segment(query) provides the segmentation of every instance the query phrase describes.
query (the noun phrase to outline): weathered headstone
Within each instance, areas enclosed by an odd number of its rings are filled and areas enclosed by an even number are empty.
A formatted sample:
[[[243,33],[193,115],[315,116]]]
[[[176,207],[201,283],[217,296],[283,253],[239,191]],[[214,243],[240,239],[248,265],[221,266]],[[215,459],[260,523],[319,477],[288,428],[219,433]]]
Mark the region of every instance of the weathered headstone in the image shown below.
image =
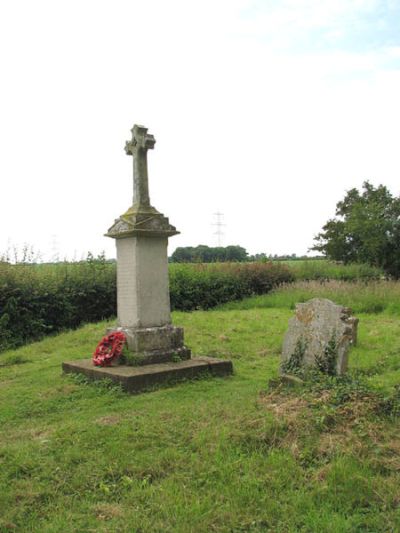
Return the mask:
[[[306,367],[317,367],[323,372],[330,374],[343,374],[347,369],[349,348],[356,343],[358,319],[351,316],[351,309],[338,305],[327,299],[314,298],[305,303],[297,304],[295,316],[289,322],[289,326],[284,338],[281,360],[281,374],[293,374]]]
[[[134,392],[161,383],[169,379],[176,380],[193,377],[206,371],[218,375],[228,374],[232,372],[232,365],[230,361],[206,357],[191,358],[191,352],[183,343],[183,328],[173,326],[171,322],[167,252],[168,238],[179,233],[166,217],[155,209],[150,202],[147,163],[147,151],[154,148],[155,142],[154,136],[149,134],[146,127],[135,125],[132,130],[132,139],[126,143],[125,149],[127,154],[133,156],[133,205],[117,219],[105,235],[116,239],[117,257],[117,325],[106,332],[122,331],[126,336],[131,362],[135,366],[119,365],[108,367],[94,367],[91,361],[76,361],[62,364],[65,372],[80,372],[93,379],[107,378],[120,383],[127,391]]]

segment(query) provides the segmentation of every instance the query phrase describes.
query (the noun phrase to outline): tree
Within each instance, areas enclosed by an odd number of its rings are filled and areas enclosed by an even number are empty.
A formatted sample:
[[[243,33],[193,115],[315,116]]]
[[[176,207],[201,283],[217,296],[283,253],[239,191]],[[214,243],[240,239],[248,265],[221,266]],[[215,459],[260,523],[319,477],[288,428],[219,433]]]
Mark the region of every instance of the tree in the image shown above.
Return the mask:
[[[233,246],[233,245],[225,247],[209,247],[205,245],[199,245],[196,247],[179,247],[175,250],[170,258],[171,262],[176,262],[180,263],[185,262],[199,262],[203,263],[218,262],[242,262],[247,260],[248,253],[244,248],[237,245]]]
[[[348,191],[343,200],[336,204],[336,218],[328,220],[321,232],[315,238],[316,243],[312,249],[321,252],[329,258],[347,263],[353,262],[366,263],[383,268],[389,274],[396,278],[400,278],[400,197],[393,197],[387,187],[380,185],[376,188],[366,180],[361,193],[355,188]]]
[[[225,247],[226,260],[225,258],[226,261],[235,262],[244,262],[247,260],[248,254],[245,248],[242,247],[237,245],[234,246],[232,245]]]

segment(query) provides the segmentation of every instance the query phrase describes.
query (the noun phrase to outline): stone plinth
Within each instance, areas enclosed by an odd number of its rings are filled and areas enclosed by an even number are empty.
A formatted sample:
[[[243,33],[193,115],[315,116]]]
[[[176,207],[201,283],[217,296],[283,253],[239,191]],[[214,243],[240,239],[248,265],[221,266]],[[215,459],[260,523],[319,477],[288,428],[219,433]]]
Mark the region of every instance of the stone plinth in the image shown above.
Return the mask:
[[[233,370],[231,361],[217,359],[209,357],[198,357],[193,359],[176,363],[153,364],[139,367],[135,367],[124,365],[118,365],[110,367],[95,367],[90,359],[67,362],[63,362],[63,370],[67,373],[80,373],[93,380],[103,379],[107,378],[118,384],[120,384],[124,390],[130,393],[135,393],[154,388],[158,385],[163,384],[172,384],[179,381],[192,379],[208,374],[214,376],[223,376],[231,374]]]
[[[189,359],[191,355],[190,350],[184,346],[184,335],[183,328],[168,325],[163,327],[141,328],[108,328],[107,334],[117,330],[125,333],[127,340],[129,351],[136,355],[136,365],[160,363],[179,359],[184,360]]]

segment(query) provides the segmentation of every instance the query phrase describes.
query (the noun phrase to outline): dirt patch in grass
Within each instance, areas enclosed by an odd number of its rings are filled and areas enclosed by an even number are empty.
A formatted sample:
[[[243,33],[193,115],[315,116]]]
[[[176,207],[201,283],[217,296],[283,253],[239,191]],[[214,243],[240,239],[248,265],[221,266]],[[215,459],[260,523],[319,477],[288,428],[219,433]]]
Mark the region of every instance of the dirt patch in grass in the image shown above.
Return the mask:
[[[263,348],[257,352],[257,356],[258,355],[262,357],[268,356],[270,355],[274,355],[274,351],[272,349],[268,348]]]
[[[124,514],[124,510],[121,504],[114,503],[101,503],[96,505],[94,509],[97,520],[104,520],[104,521],[122,517]]]
[[[30,359],[25,358],[22,356],[18,354],[14,355],[11,355],[7,357],[0,359],[0,368],[3,367],[7,367],[15,365],[25,364],[31,362]]]
[[[304,414],[305,410],[309,405],[309,402],[305,399],[299,396],[289,396],[277,393],[267,394],[261,392],[258,399],[258,403],[273,413],[277,418],[284,419],[288,424],[292,424],[293,422],[297,421],[301,414]]]
[[[75,384],[67,383],[68,384],[63,384],[56,387],[52,387],[47,389],[42,390],[40,393],[40,397],[44,399],[50,399],[59,397],[68,396],[79,390],[79,386]]]
[[[122,416],[118,415],[108,415],[99,418],[95,420],[95,423],[102,426],[109,426],[116,425],[120,423],[122,419]]]
[[[9,386],[9,385],[13,383],[14,380],[13,379],[9,379],[7,380],[1,381],[0,384],[0,388]]]
[[[53,433],[53,429],[47,428],[25,428],[12,431],[4,432],[2,436],[2,443],[7,444],[15,444],[19,442],[28,441],[37,441],[41,443],[47,442]]]

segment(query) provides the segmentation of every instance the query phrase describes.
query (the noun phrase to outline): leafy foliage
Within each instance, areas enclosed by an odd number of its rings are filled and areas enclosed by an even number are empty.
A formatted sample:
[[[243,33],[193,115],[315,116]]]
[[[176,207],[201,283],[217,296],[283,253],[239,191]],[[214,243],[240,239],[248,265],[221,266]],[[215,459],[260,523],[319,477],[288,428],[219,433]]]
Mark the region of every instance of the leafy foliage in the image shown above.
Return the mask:
[[[293,276],[285,265],[277,263],[247,263],[243,264],[227,263],[226,264],[174,265],[170,270],[170,290],[171,306],[173,310],[183,310],[208,309],[220,304],[233,300],[241,299],[247,296],[263,294],[282,283],[293,281]]]
[[[87,260],[79,263],[61,263],[53,265],[31,265],[23,264],[11,265],[7,263],[0,263],[0,351],[21,345],[67,328],[74,328],[84,322],[94,322],[115,315],[116,302],[115,279],[115,265],[109,264],[102,255],[95,259],[90,253]]]
[[[334,376],[338,373],[336,368],[337,360],[337,354],[338,348],[335,334],[333,334],[324,349],[323,355],[315,355],[315,367],[304,366],[304,357],[307,346],[307,343],[305,339],[301,338],[297,341],[294,351],[288,359],[281,364],[281,371],[285,374],[290,374],[308,378],[310,373],[314,378],[315,373],[321,373],[330,376]]]
[[[78,263],[61,263],[52,265],[0,264],[0,351],[25,344],[64,329],[74,328],[83,323],[94,322],[114,316],[116,312],[116,273],[115,264],[107,262],[103,255],[95,259],[90,253],[86,261]],[[207,309],[233,299],[238,299],[255,294],[264,294],[280,283],[292,281],[293,276],[285,265],[268,263],[197,265],[171,265],[170,274],[170,286],[171,308],[181,310]]]
[[[294,352],[291,355],[288,360],[284,361],[281,366],[281,371],[286,374],[292,374],[296,375],[302,372],[303,368],[303,361],[306,348],[306,343],[303,339],[299,339],[296,344]]]
[[[171,262],[180,263],[201,263],[224,262],[242,262],[247,260],[248,253],[243,247],[236,245],[232,245],[225,247],[210,247],[206,245],[199,245],[196,247],[178,247],[173,253],[171,257]]]
[[[315,359],[317,367],[322,373],[333,376],[336,375],[337,371],[336,364],[337,366],[338,349],[337,342],[335,334],[333,334],[324,349],[323,356],[316,356]]]
[[[393,418],[400,417],[400,389],[399,385],[394,386],[389,392],[383,393],[372,386],[361,370],[354,370],[342,375],[336,375],[336,372],[332,373],[327,372],[323,369],[315,367],[309,368],[301,373],[303,393],[303,397],[310,393],[324,400],[319,407],[330,408],[337,408],[355,401],[360,400],[364,402],[366,407],[376,416]],[[272,389],[278,385],[282,388],[281,384],[275,380],[270,381],[270,388]],[[297,389],[297,394],[302,393],[301,389]],[[379,368],[378,372],[383,370]]]
[[[366,180],[361,193],[355,188],[348,191],[344,199],[336,204],[336,219],[330,219],[323,227],[323,231],[316,236],[317,244],[314,245],[313,249],[324,253],[328,258],[343,261],[347,263],[366,263],[383,268],[387,273],[397,278],[400,276],[400,197],[393,197],[388,188],[382,185],[375,187]]]

